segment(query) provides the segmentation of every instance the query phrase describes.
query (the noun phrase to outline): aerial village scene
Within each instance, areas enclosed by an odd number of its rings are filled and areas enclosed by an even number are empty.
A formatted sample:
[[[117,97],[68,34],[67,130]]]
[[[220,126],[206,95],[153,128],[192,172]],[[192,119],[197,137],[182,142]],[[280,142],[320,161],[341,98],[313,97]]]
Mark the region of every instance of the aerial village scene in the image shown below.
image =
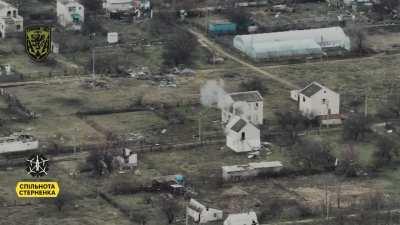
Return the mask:
[[[397,225],[400,221],[400,0],[0,0],[0,225],[198,225]]]

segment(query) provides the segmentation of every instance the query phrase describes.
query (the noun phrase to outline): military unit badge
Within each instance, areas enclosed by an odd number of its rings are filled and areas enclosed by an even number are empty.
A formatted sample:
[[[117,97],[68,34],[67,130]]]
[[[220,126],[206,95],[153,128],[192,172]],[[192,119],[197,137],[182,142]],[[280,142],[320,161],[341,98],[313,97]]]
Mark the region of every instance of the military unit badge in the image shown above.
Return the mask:
[[[25,37],[26,41],[25,48],[27,53],[33,60],[38,61],[42,61],[46,59],[49,54],[51,50],[51,27],[45,26],[31,26],[25,28]]]

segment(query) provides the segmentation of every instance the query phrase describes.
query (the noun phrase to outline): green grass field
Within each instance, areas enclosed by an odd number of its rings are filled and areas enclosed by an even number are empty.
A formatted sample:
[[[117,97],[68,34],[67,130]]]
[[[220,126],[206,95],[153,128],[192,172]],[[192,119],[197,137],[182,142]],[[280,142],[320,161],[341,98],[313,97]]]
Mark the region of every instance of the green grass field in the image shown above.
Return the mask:
[[[266,69],[272,73],[295,83],[303,87],[311,82],[316,81],[336,91],[341,94],[342,105],[348,107],[348,103],[352,98],[357,97],[363,99],[367,90],[369,97],[368,104],[370,113],[375,113],[377,108],[386,95],[397,90],[400,84],[400,78],[397,72],[400,61],[400,55],[388,55],[386,56],[377,56],[369,58],[362,58],[340,61],[330,61],[326,62],[272,67]]]

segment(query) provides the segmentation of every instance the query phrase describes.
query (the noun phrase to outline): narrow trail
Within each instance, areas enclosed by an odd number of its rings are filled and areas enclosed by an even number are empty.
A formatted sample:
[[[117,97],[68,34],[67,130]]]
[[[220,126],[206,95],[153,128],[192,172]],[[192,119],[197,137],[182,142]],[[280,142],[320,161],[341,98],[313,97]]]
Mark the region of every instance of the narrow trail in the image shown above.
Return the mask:
[[[298,86],[287,80],[279,77],[268,72],[243,60],[229,53],[224,50],[217,44],[213,42],[206,37],[202,34],[192,29],[188,28],[188,31],[195,35],[198,39],[200,43],[201,44],[207,46],[211,49],[232,60],[258,73],[263,75],[284,85],[292,89],[300,89]]]

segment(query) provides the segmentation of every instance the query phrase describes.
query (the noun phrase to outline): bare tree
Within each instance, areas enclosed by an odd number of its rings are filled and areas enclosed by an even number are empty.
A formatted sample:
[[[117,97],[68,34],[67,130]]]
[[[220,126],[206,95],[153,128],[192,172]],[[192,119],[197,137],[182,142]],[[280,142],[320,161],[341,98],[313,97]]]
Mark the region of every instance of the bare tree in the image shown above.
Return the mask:
[[[54,199],[54,204],[57,208],[59,212],[60,211],[64,208],[64,206],[68,204],[72,201],[73,197],[72,196],[68,191],[64,190]]]
[[[344,122],[343,130],[343,134],[345,139],[357,141],[362,139],[364,138],[366,133],[370,131],[370,119],[365,116],[362,114],[356,113],[354,113],[348,117]]]
[[[334,167],[335,157],[332,156],[331,151],[331,146],[326,143],[321,142],[316,140],[308,139],[300,139],[298,143],[294,146],[290,153],[291,162],[298,167],[308,172],[319,172],[332,170]]]
[[[399,153],[398,144],[390,138],[386,136],[381,136],[378,140],[377,147],[379,148],[373,153],[375,165],[378,168],[384,165],[386,165],[392,162],[394,158],[399,156]]]
[[[305,117],[299,112],[298,111],[284,110],[285,111],[281,111],[274,113],[277,117],[278,123],[283,131],[284,131],[288,134],[290,142],[290,144],[294,144],[297,140],[298,132],[305,129],[306,128],[308,123],[308,119]]]
[[[348,31],[351,38],[353,48],[352,50],[357,53],[360,54],[366,53],[367,52],[366,39],[366,35],[363,29],[364,28],[359,27],[359,26],[354,25],[350,27]]]
[[[177,66],[182,64],[189,65],[193,62],[195,54],[194,54],[198,45],[196,37],[192,34],[188,32],[184,31],[177,31],[170,36],[169,40],[166,45],[162,56],[164,61],[165,65],[173,66]]]
[[[265,95],[268,91],[268,88],[265,83],[264,80],[259,77],[255,77],[251,79],[241,82],[240,87],[242,90],[243,91],[258,91],[261,95]]]
[[[172,199],[164,199],[161,206],[162,208],[162,210],[165,214],[167,218],[169,224],[173,223],[173,222],[175,219],[176,215],[179,210],[179,206],[176,200]]]

